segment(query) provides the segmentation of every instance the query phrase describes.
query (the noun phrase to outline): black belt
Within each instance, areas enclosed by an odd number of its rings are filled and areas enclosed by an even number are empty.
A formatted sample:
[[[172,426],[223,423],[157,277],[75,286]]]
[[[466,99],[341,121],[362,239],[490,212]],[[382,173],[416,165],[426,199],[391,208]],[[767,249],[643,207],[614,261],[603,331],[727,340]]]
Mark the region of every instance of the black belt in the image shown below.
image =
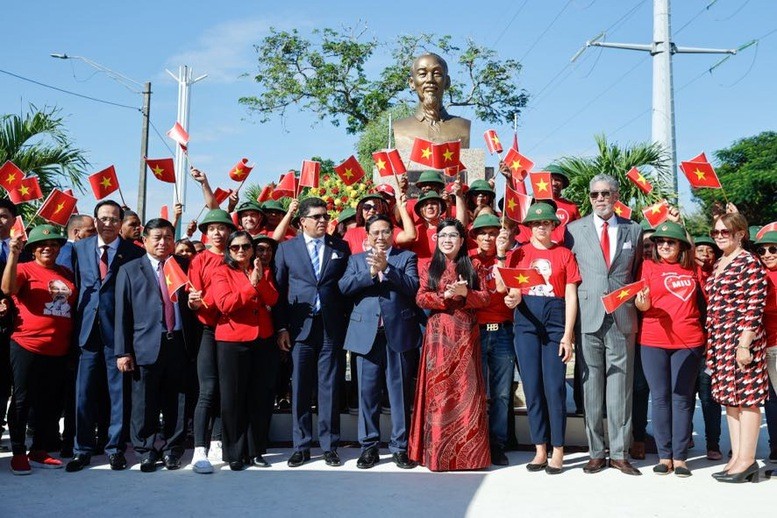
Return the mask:
[[[175,330],[177,331],[167,332],[169,331],[163,331],[162,336],[163,338],[169,340],[167,341],[172,341],[176,335],[181,336],[183,331],[179,330]]]
[[[512,327],[513,322],[509,321],[505,321],[500,323],[496,323],[480,324],[479,326],[481,330],[485,330],[489,332],[493,332],[498,331],[503,328]]]

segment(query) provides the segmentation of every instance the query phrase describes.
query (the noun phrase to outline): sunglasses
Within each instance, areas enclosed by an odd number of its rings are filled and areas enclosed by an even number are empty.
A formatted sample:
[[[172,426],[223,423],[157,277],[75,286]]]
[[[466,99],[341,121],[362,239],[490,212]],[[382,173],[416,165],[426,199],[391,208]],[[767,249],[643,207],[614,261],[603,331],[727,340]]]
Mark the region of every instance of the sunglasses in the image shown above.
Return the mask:
[[[362,206],[362,210],[366,211],[377,210],[378,207],[376,205],[368,203],[366,203]]]
[[[252,244],[248,243],[244,243],[242,244],[234,244],[229,246],[230,251],[234,252],[251,250],[253,248]]]
[[[731,237],[732,235],[732,231],[728,229],[715,229],[710,231],[710,236],[714,238],[719,236],[725,238]]]
[[[657,246],[658,245],[663,245],[674,246],[680,243],[677,240],[660,238],[658,238],[654,240]]]
[[[304,216],[302,217],[313,219],[317,221],[321,220],[328,221],[329,221],[330,217],[331,216],[327,213],[323,213],[319,214],[315,214]]]
[[[598,199],[600,196],[605,199],[609,199],[612,193],[611,191],[593,191],[589,193],[589,197],[593,200]]]
[[[777,254],[777,246],[764,246],[757,248],[757,251],[758,255],[762,256],[767,254],[767,252],[772,255]]]

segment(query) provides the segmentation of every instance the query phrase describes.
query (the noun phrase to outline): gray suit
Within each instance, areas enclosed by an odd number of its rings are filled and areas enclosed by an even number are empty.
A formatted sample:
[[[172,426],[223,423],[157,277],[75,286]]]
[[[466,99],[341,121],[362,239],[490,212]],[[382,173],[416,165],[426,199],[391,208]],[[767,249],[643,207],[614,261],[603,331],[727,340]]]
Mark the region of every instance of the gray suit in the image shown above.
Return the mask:
[[[638,323],[636,309],[632,300],[623,305],[611,315],[605,314],[602,296],[635,281],[642,259],[642,231],[640,225],[616,215],[617,223],[616,251],[607,269],[592,214],[568,225],[566,242],[576,256],[582,280],[578,288],[580,340],[577,361],[581,362],[587,436],[592,460],[605,458],[603,411],[606,391],[606,401],[610,456],[613,460],[625,460],[630,441],[635,337]]]

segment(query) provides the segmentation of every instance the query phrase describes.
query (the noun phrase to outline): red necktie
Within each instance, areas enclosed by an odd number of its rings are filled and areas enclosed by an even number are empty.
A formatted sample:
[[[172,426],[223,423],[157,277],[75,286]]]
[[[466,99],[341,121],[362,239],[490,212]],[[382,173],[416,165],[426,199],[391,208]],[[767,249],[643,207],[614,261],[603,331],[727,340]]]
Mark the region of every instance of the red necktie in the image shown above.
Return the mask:
[[[163,304],[163,316],[167,332],[172,332],[175,327],[175,310],[168,291],[164,270],[164,261],[160,261],[158,267],[159,284],[162,296]]]
[[[109,270],[108,257],[108,250],[109,246],[104,244],[101,248],[103,249],[100,259],[99,267],[101,280],[104,280],[107,275]]]
[[[610,243],[608,229],[609,224],[605,221],[602,228],[601,245],[604,258],[608,270],[610,266]]]

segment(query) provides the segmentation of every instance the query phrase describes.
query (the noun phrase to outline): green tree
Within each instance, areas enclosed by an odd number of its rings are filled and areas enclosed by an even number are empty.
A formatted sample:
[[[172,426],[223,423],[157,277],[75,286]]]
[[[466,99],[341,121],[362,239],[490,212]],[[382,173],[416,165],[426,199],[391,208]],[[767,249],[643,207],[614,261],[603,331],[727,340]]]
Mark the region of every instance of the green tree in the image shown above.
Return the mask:
[[[719,163],[715,168],[726,195],[720,189],[699,189],[693,191],[693,195],[700,203],[705,214],[710,214],[727,199],[735,205],[751,224],[764,224],[777,220],[777,132],[767,131],[754,136],[741,139],[728,148],[716,151],[714,155]]]
[[[255,48],[258,55],[258,69],[253,77],[261,89],[257,96],[243,97],[238,100],[264,123],[277,113],[283,117],[289,107],[314,113],[320,120],[328,119],[331,124],[338,127],[344,120],[348,134],[358,133],[387,110],[402,100],[415,104],[416,99],[408,91],[409,66],[416,55],[429,51],[439,52],[448,61],[452,82],[448,91],[446,107],[471,107],[477,119],[488,122],[511,122],[528,100],[527,93],[516,86],[521,66],[517,60],[499,60],[496,52],[469,40],[460,45],[454,44],[450,36],[428,34],[398,36],[389,43],[382,43],[377,38],[365,36],[366,28],[337,30],[330,28],[314,30],[310,39],[296,31],[279,31],[274,29]],[[373,56],[381,48],[387,48],[390,59],[388,66],[378,69],[386,54]]]
[[[606,173],[616,178],[620,183],[620,200],[634,210],[632,218],[638,220],[642,219],[641,210],[664,197],[673,203],[670,184],[667,180],[668,174],[666,157],[659,144],[640,143],[624,147],[608,143],[605,135],[596,135],[595,139],[598,149],[598,155],[591,157],[566,156],[555,162],[568,176],[570,183],[564,192],[565,197],[577,203],[584,216],[592,210],[588,196],[590,180],[599,173]],[[654,187],[650,195],[644,195],[625,175],[633,167],[640,168],[641,173]]]
[[[372,171],[374,164],[372,157],[372,153],[378,150],[389,147],[389,114],[393,120],[395,120],[410,116],[414,111],[414,107],[408,103],[402,102],[390,108],[368,123],[363,129],[356,144],[357,157],[362,166],[368,174]],[[393,135],[392,137],[392,147],[393,145]]]

